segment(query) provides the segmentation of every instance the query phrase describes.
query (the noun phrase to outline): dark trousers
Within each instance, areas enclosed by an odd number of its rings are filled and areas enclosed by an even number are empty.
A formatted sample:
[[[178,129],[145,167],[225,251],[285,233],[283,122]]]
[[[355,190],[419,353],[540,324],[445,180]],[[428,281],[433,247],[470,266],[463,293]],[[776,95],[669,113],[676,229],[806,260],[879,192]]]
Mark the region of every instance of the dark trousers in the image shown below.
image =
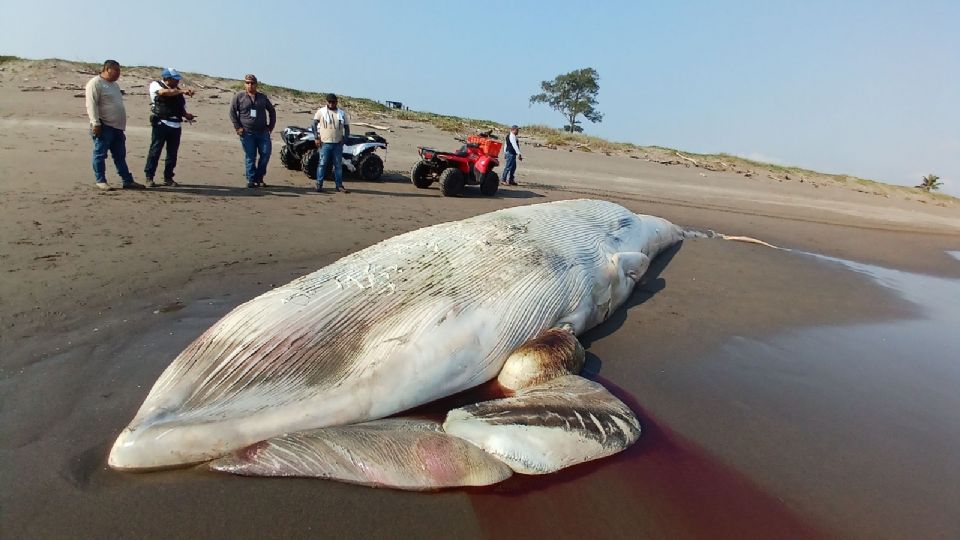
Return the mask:
[[[159,122],[152,129],[151,142],[144,171],[147,179],[153,179],[157,169],[161,152],[166,144],[166,156],[163,176],[164,180],[173,180],[178,154],[182,129],[174,128]]]

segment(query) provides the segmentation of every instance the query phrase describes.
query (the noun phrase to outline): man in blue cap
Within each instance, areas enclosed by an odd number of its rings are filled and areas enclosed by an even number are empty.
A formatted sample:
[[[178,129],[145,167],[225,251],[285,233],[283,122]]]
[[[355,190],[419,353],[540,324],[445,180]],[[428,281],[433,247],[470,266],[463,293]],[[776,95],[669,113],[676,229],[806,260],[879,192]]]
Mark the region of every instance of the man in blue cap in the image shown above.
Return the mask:
[[[147,181],[146,186],[151,188],[157,187],[154,178],[162,150],[166,145],[166,156],[163,177],[163,186],[177,186],[177,183],[173,180],[181,137],[181,125],[184,120],[192,122],[196,116],[185,111],[186,100],[184,96],[193,96],[193,89],[180,89],[179,84],[182,77],[175,69],[165,68],[160,76],[162,80],[151,82],[148,93],[151,100],[151,120],[152,131],[151,142],[144,170]]]

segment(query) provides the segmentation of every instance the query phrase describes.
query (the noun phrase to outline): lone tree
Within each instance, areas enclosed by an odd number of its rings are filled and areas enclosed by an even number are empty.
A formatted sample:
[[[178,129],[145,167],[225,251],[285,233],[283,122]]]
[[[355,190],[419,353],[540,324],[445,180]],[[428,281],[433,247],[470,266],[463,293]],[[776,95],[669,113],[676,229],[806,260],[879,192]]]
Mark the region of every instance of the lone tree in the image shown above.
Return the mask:
[[[568,124],[564,126],[564,130],[570,132],[583,132],[577,117],[582,115],[591,122],[598,123],[602,121],[603,115],[593,108],[598,104],[596,97],[599,90],[599,76],[596,70],[592,68],[584,68],[560,75],[551,81],[542,81],[541,86],[542,92],[530,97],[530,104],[539,103],[544,103],[561,113],[567,118]]]
[[[940,177],[934,174],[930,174],[923,177],[921,183],[915,187],[927,192],[934,191],[938,190],[942,185],[939,181]]]

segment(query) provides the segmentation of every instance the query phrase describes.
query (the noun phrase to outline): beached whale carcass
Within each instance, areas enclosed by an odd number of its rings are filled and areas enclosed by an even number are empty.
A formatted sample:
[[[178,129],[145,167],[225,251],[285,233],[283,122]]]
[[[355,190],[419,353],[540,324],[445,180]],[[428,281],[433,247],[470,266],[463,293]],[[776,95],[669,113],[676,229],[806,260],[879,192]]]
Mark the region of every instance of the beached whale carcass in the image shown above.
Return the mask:
[[[416,230],[381,242],[243,304],[221,319],[183,351],[159,378],[129,426],[119,435],[108,460],[117,469],[148,469],[207,461],[276,436],[331,426],[343,426],[383,418],[496,378],[512,352],[554,328],[578,334],[603,321],[626,299],[657,253],[682,239],[683,231],[662,218],[638,215],[618,205],[598,200],[572,200],[512,208]],[[553,400],[554,411],[541,410],[543,418],[555,414],[584,421],[551,426],[582,440],[579,428],[626,447],[640,434],[636,418],[611,420],[575,411],[576,401]],[[534,377],[516,390],[550,382]],[[619,428],[625,433],[607,438],[606,430]],[[537,423],[537,415],[525,415],[522,422]],[[582,395],[598,399],[594,387]],[[530,366],[512,371],[541,370]],[[608,393],[602,399],[619,401]]]

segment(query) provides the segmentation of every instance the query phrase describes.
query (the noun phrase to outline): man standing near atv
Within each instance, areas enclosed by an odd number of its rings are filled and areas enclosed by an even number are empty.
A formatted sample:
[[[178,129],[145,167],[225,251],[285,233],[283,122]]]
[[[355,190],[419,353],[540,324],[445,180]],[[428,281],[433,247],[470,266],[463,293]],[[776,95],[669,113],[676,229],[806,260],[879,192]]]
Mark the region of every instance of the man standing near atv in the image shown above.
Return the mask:
[[[316,191],[321,192],[325,173],[328,165],[332,165],[336,191],[344,193],[350,193],[342,184],[342,174],[343,142],[349,135],[349,124],[347,116],[343,110],[338,108],[338,99],[336,95],[331,93],[326,96],[327,105],[317,110],[311,128],[315,136],[315,143],[319,148],[320,156],[316,174]]]
[[[112,190],[106,180],[106,172],[105,161],[108,151],[112,157],[124,189],[141,189],[145,187],[135,182],[126,162],[125,129],[127,120],[121,89],[116,83],[121,73],[120,64],[114,60],[106,60],[100,74],[89,80],[85,87],[85,104],[91,126],[90,133],[94,144],[92,158],[92,164],[97,188],[107,191]]]
[[[236,132],[240,138],[246,159],[246,167],[247,189],[265,186],[263,181],[272,150],[271,134],[276,124],[276,110],[267,96],[257,91],[258,81],[256,75],[248,74],[244,78],[245,91],[236,94],[231,103],[229,114]],[[259,152],[259,162],[256,160]]]
[[[519,148],[518,134],[519,129],[517,125],[512,125],[509,133],[506,138],[504,149],[505,165],[502,173],[501,180],[501,184],[517,185],[515,178],[515,174],[517,166],[517,160],[523,161],[522,155]]]
[[[150,188],[157,187],[154,177],[164,145],[166,145],[166,156],[163,177],[163,186],[178,186],[173,180],[181,137],[181,123],[185,120],[192,123],[195,116],[186,111],[186,100],[184,96],[193,96],[193,90],[178,88],[182,77],[175,69],[165,68],[162,72],[160,81],[151,82],[148,93],[151,98],[151,113],[150,120],[152,128],[150,145],[145,166],[146,186]]]

